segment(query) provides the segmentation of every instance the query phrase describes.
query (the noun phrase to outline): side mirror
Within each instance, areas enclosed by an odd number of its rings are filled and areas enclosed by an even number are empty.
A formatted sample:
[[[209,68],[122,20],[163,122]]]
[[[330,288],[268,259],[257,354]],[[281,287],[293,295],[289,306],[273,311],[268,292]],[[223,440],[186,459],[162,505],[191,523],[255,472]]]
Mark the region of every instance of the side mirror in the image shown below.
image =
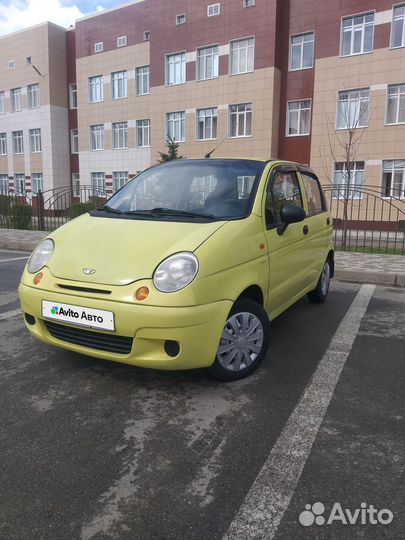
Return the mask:
[[[281,235],[284,233],[288,226],[290,224],[302,221],[306,218],[306,214],[305,210],[301,207],[293,205],[284,205],[280,211],[280,215],[282,223],[277,229],[278,234]]]

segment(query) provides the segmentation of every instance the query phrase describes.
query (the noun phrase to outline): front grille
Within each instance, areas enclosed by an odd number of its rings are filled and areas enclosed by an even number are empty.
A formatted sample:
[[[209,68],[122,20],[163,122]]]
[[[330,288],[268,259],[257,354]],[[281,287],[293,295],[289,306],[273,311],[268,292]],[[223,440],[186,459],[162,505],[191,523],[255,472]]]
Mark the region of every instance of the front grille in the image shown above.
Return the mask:
[[[63,341],[98,350],[115,353],[124,354],[129,354],[132,348],[133,338],[129,337],[106,334],[98,332],[86,330],[79,328],[51,322],[49,321],[44,321],[46,327],[49,333],[55,338]]]
[[[58,287],[69,290],[72,290],[82,292],[86,292],[102,294],[106,294],[110,295],[112,291],[108,290],[100,289],[89,288],[87,287],[73,286],[61,284],[58,284]]]

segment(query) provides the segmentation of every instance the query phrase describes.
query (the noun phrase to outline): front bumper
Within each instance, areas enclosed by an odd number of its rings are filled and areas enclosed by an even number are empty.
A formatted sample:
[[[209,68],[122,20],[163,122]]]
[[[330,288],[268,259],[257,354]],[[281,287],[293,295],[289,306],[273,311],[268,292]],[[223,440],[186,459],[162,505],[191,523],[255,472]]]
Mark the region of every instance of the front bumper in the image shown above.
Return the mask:
[[[182,307],[164,307],[114,301],[110,300],[44,290],[21,283],[19,287],[19,296],[23,312],[35,317],[35,324],[25,324],[34,337],[46,343],[98,358],[149,368],[171,370],[207,367],[213,363],[226,319],[232,306],[232,301],[226,300],[196,306]],[[90,347],[68,342],[50,335],[42,315],[42,300],[112,311],[115,317],[115,335],[134,338],[129,354],[121,354],[94,349]],[[165,350],[165,344],[168,340],[179,343],[179,353],[173,357],[168,355]],[[97,330],[104,335],[112,334]],[[67,326],[73,328],[69,323],[62,323]]]

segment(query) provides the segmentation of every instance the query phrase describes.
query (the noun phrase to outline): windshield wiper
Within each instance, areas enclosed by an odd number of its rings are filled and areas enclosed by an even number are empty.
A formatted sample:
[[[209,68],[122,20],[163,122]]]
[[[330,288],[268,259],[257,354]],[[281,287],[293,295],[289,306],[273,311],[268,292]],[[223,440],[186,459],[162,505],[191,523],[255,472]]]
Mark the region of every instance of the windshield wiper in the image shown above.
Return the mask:
[[[103,205],[103,206],[97,208],[98,211],[104,211],[109,213],[118,214],[122,214],[122,211],[113,208],[107,205]]]
[[[201,218],[211,219],[209,220],[218,219],[212,214],[206,214],[194,212],[190,212],[181,210],[173,209],[162,207],[157,207],[150,210],[136,210],[132,211],[124,212],[125,215],[152,215],[161,216],[168,215],[190,217]]]

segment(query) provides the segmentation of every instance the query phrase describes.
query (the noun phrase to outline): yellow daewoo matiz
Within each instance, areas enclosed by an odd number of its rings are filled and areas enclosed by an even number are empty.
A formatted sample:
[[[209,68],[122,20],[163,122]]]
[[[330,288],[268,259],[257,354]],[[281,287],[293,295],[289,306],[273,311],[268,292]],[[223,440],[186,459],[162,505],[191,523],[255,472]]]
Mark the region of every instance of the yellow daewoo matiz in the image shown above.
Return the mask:
[[[307,293],[313,302],[325,301],[334,269],[331,219],[319,181],[311,169],[291,162],[247,159],[174,160],[148,169],[127,184],[98,209],[77,218],[50,234],[32,253],[22,277],[19,292],[27,327],[34,336],[47,343],[96,357],[145,367],[170,370],[207,367],[220,380],[235,380],[250,374],[264,358],[269,345],[270,321]]]

